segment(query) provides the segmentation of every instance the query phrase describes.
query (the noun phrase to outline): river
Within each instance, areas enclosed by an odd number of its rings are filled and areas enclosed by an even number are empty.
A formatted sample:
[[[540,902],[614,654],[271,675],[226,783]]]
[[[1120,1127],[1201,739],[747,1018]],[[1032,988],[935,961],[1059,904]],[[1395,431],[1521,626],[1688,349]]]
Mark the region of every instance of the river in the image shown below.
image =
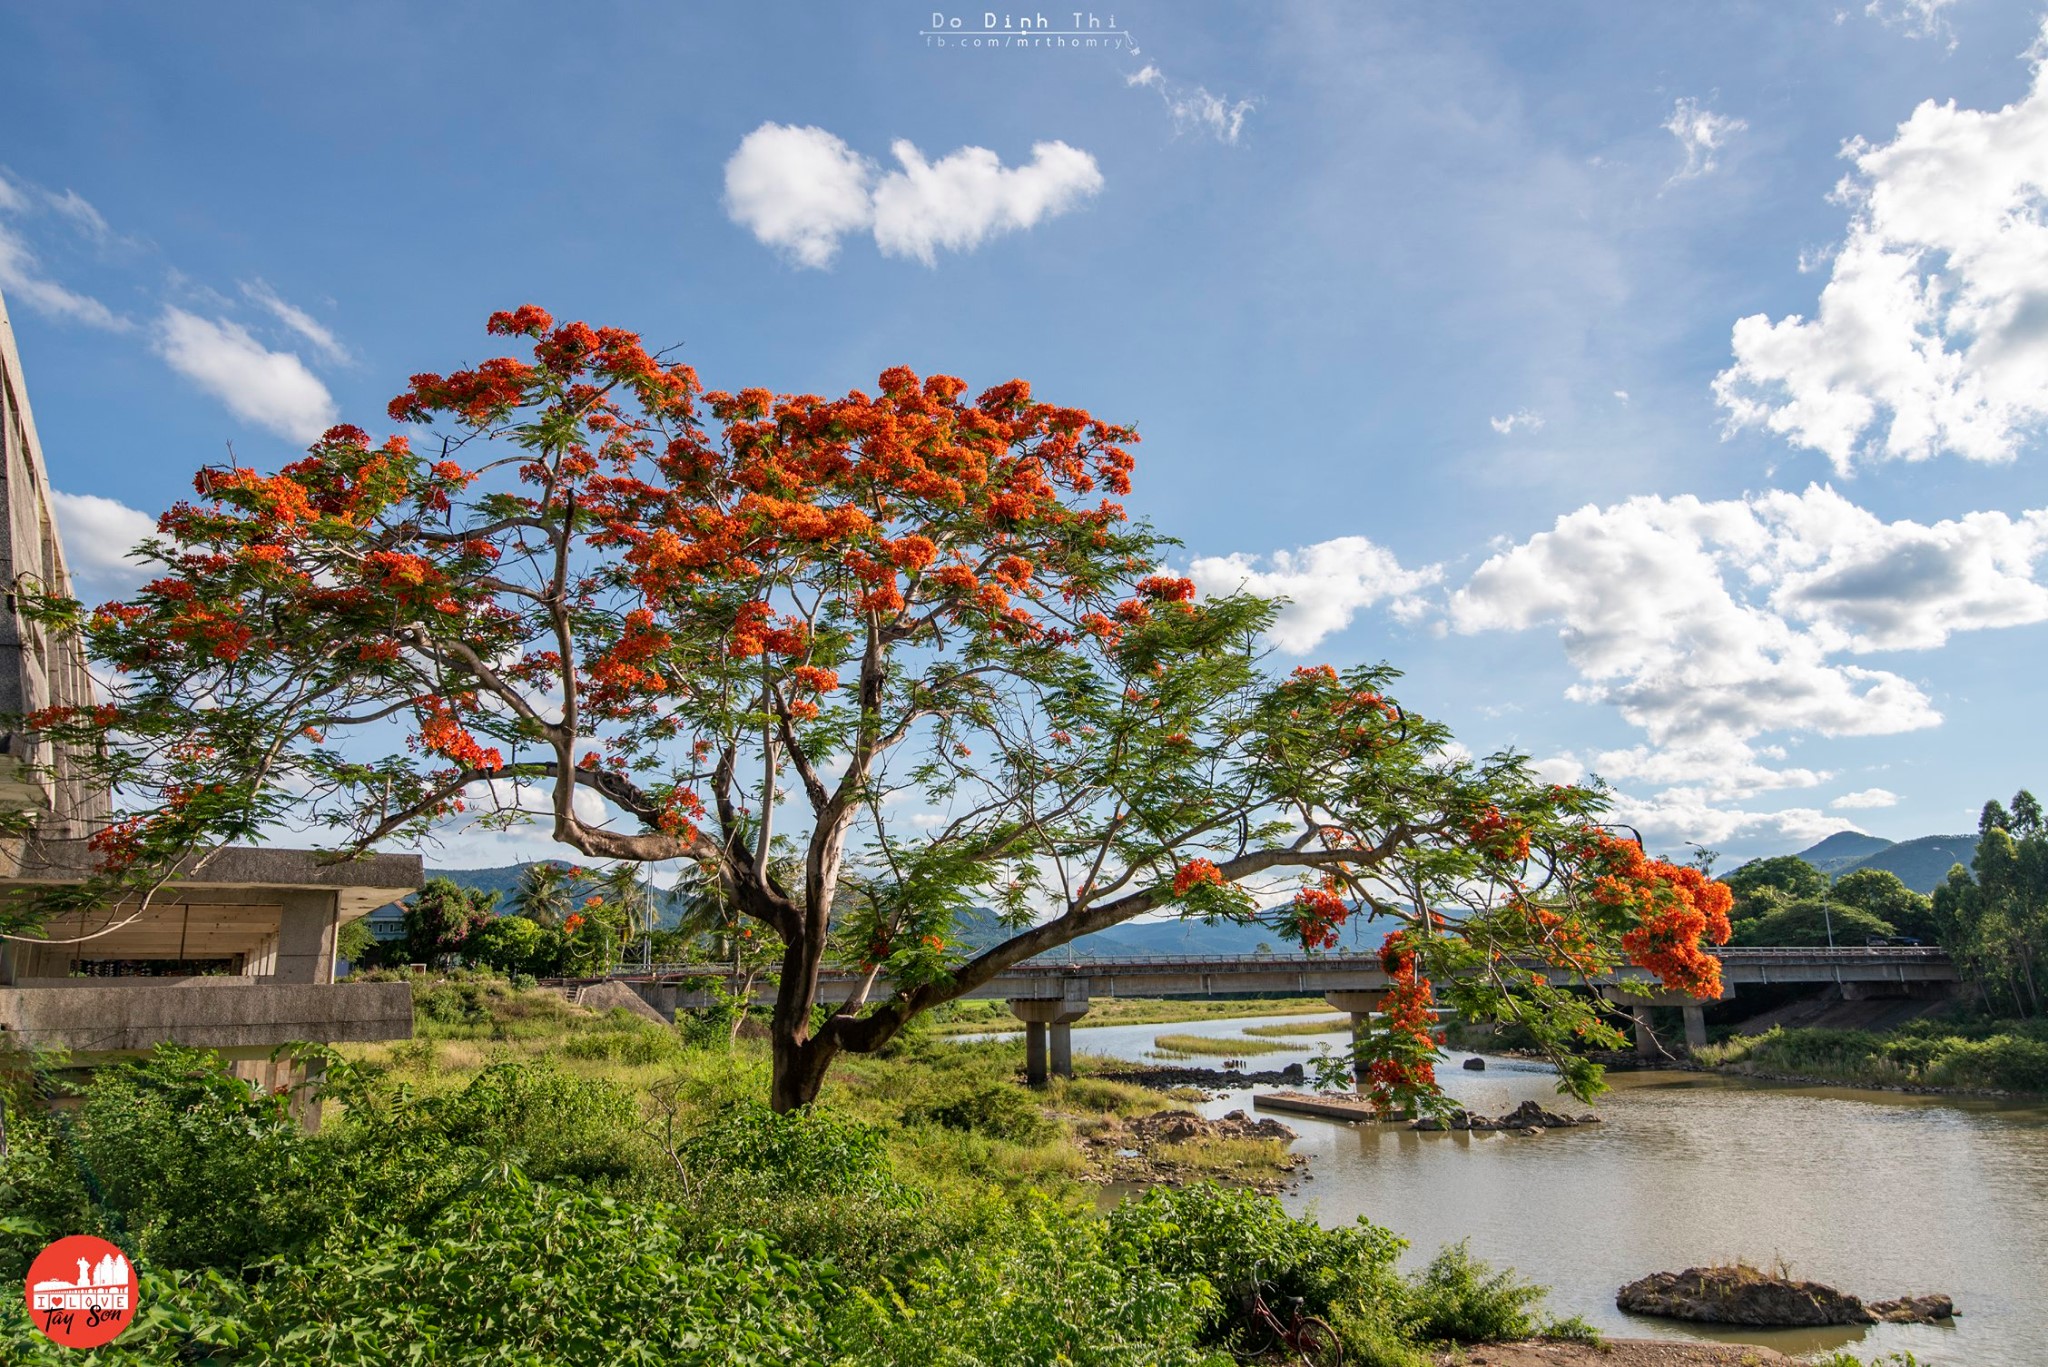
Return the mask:
[[[1616,1337],[1721,1337],[1799,1353],[1846,1347],[1867,1358],[1905,1350],[1939,1367],[2041,1367],[2048,1362],[2048,1105],[1772,1084],[1687,1072],[1612,1073],[1613,1089],[1592,1108],[1605,1123],[1526,1137],[1508,1134],[1420,1133],[1396,1126],[1356,1126],[1285,1115],[1314,1176],[1283,1198],[1291,1210],[1334,1224],[1362,1215],[1408,1239],[1417,1263],[1446,1243],[1469,1237],[1473,1253],[1551,1286],[1552,1313],[1579,1314]],[[1640,1275],[1738,1258],[1839,1287],[1869,1299],[1935,1292],[1952,1294],[1961,1313],[1953,1326],[1877,1326],[1866,1330],[1710,1332],[1623,1314],[1613,1305],[1616,1288]],[[1462,1070],[1465,1055],[1452,1051],[1438,1069],[1448,1091],[1469,1110],[1496,1115],[1529,1098],[1578,1114],[1589,1108],[1557,1099],[1551,1069],[1521,1061],[1489,1057],[1484,1073]],[[1074,1051],[1148,1062],[1154,1036],[1168,1033],[1236,1037],[1247,1026],[1301,1020],[1286,1017],[1074,1029]],[[1286,1038],[1287,1052],[1246,1056],[1247,1066],[1267,1070],[1348,1044],[1347,1034]],[[1250,1106],[1250,1091],[1234,1091],[1202,1107],[1211,1116]]]

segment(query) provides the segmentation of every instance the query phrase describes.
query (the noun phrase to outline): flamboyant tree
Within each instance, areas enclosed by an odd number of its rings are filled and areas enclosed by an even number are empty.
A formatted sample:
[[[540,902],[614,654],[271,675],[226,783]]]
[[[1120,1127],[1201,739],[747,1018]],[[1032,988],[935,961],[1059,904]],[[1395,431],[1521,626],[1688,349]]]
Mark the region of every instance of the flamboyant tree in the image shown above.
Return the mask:
[[[442,424],[434,440],[337,427],[279,472],[211,466],[145,549],[162,573],[129,600],[91,608],[30,594],[29,608],[53,629],[75,628],[117,684],[105,705],[32,718],[125,800],[121,815],[92,837],[95,898],[161,877],[180,859],[296,821],[323,828],[337,853],[421,838],[456,816],[508,821],[543,812],[557,841],[595,861],[688,861],[702,885],[780,948],[773,1019],[773,1104],[808,1103],[836,1053],[880,1048],[918,1012],[972,990],[1017,961],[1151,910],[1269,920],[1308,948],[1330,947],[1351,915],[1387,918],[1393,1025],[1368,1058],[1376,1088],[1393,1100],[1429,1094],[1431,973],[1469,1013],[1520,1018],[1555,1046],[1609,1027],[1562,984],[1633,958],[1676,986],[1712,994],[1718,966],[1699,946],[1726,933],[1726,889],[1601,830],[1598,792],[1540,782],[1515,756],[1457,759],[1446,730],[1397,706],[1388,667],[1266,669],[1259,643],[1276,605],[1244,594],[1205,599],[1159,566],[1170,543],[1125,515],[1136,433],[1004,382],[970,399],[962,380],[895,369],[844,397],[703,391],[692,368],[649,354],[634,333],[555,321],[531,305],[489,320],[525,353],[413,379],[388,415],[402,425]],[[1012,934],[970,955],[951,943],[954,916],[977,902],[996,906]],[[866,989],[828,1016],[811,1009],[822,972],[835,964],[865,974]]]

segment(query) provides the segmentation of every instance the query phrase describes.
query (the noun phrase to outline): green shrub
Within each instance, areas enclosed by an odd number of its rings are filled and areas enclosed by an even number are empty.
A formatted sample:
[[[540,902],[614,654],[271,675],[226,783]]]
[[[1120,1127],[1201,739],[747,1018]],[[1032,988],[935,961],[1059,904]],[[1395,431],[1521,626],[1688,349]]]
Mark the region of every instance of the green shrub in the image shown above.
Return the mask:
[[[1106,1227],[1083,1213],[1038,1200],[1030,1202],[999,1233],[922,1261],[899,1291],[861,1291],[839,1319],[835,1336],[862,1367],[928,1367],[932,1364],[1004,1367],[1227,1367],[1229,1359],[1195,1346],[1215,1307],[1215,1292],[1203,1276],[1129,1264],[1105,1246]]]
[[[1532,1310],[1547,1296],[1545,1288],[1523,1282],[1512,1269],[1496,1271],[1472,1255],[1463,1240],[1442,1250],[1413,1282],[1403,1319],[1410,1335],[1423,1341],[1488,1342],[1529,1337],[1537,1332],[1540,1325]]]
[[[240,1266],[296,1247],[325,1229],[317,1148],[289,1113],[286,1097],[271,1095],[232,1075],[216,1054],[162,1044],[149,1058],[95,1070],[77,1110],[44,1116],[10,1130],[11,1151],[0,1169],[0,1208],[52,1231],[98,1233],[160,1267]],[[24,1265],[6,1275],[19,1275],[34,1250],[18,1243],[9,1254]]]
[[[1270,1304],[1298,1297],[1308,1312],[1326,1318],[1341,1304],[1363,1309],[1366,1318],[1380,1318],[1403,1302],[1404,1290],[1394,1267],[1404,1241],[1362,1219],[1348,1227],[1328,1228],[1287,1215],[1276,1200],[1249,1191],[1199,1184],[1180,1189],[1155,1188],[1113,1210],[1107,1221],[1108,1249],[1124,1266],[1170,1278],[1203,1277],[1218,1292],[1204,1328],[1209,1342],[1226,1342],[1252,1328],[1248,1302],[1256,1291]]]
[[[905,1124],[932,1124],[1028,1147],[1044,1143],[1060,1132],[1057,1124],[1045,1117],[1034,1099],[1012,1084],[997,1083],[954,1098],[913,1108],[903,1116]]]

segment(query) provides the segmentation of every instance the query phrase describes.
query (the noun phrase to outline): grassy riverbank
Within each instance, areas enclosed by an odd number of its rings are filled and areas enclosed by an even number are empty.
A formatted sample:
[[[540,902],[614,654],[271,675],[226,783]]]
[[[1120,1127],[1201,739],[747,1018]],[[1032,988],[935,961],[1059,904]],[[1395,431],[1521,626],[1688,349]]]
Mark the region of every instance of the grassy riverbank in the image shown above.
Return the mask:
[[[1104,998],[1092,1000],[1087,1015],[1077,1023],[1077,1028],[1117,1025],[1171,1024],[1233,1018],[1327,1014],[1330,1006],[1321,996],[1235,999],[1193,998]],[[935,1013],[930,1028],[936,1034],[950,1035],[1023,1030],[1023,1023],[1000,1001],[969,1000],[952,1003]]]
[[[301,1132],[278,1099],[234,1081],[210,1055],[167,1049],[133,1066],[101,1070],[62,1112],[20,1104],[35,1075],[14,1063],[0,1176],[0,1277],[20,1277],[32,1253],[59,1232],[115,1237],[141,1270],[146,1318],[89,1362],[256,1364],[776,1364],[1207,1367],[1262,1360],[1252,1340],[1270,1337],[1252,1304],[1301,1305],[1333,1326],[1351,1367],[1422,1367],[1437,1344],[1523,1337],[1543,1327],[1538,1291],[1451,1248],[1418,1275],[1398,1271],[1399,1239],[1365,1222],[1326,1230],[1253,1191],[1192,1178],[1249,1179],[1284,1162],[1280,1141],[1157,1118],[1166,1099],[1095,1073],[1027,1092],[1016,1041],[962,1044],[920,1035],[882,1056],[835,1066],[819,1107],[790,1117],[767,1113],[765,1046],[711,1019],[662,1026],[621,1011],[601,1017],[489,979],[417,987],[418,1040],[349,1050],[331,1060],[328,1121],[317,1136]],[[1158,1187],[1099,1216],[1091,1186],[1149,1144]],[[31,1365],[76,1360],[37,1335],[16,1303],[0,1305],[0,1360]]]
[[[1922,1088],[1955,1091],[2048,1094],[2048,1021],[1925,1019],[1883,1033],[1843,1030],[1776,1028],[1760,1035],[1735,1037],[1695,1052],[1696,1061],[1719,1070],[1756,1076],[1834,1082],[1857,1086]]]

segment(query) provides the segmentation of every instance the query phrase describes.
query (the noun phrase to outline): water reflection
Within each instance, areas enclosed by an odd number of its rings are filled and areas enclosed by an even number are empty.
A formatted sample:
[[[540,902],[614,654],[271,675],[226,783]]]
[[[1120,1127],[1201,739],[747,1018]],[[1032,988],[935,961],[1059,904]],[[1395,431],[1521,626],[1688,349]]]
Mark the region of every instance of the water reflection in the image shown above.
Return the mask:
[[[1290,1208],[1332,1223],[1365,1215],[1411,1240],[1411,1258],[1425,1258],[1445,1243],[1469,1237],[1474,1253],[1550,1284],[1555,1313],[1578,1313],[1617,1336],[1722,1337],[1799,1353],[1849,1346],[1866,1357],[1901,1350],[1943,1367],[2039,1367],[2048,1361],[2048,1106],[1752,1083],[1699,1073],[1613,1074],[1614,1090],[1594,1108],[1605,1123],[1529,1137],[1496,1133],[1423,1134],[1397,1127],[1355,1126],[1288,1116],[1315,1177],[1284,1198]],[[1946,1291],[1963,1312],[1954,1327],[1880,1326],[1867,1330],[1713,1332],[1625,1316],[1612,1303],[1616,1288],[1643,1273],[1739,1258],[1835,1285],[1868,1298]],[[1529,1098],[1576,1113],[1588,1108],[1557,1100],[1551,1070],[1527,1062],[1491,1059],[1485,1072],[1465,1072],[1455,1052],[1440,1073],[1460,1105],[1498,1114]],[[1259,1020],[1075,1029],[1075,1051],[1143,1060],[1155,1035],[1167,1032],[1233,1036]],[[1286,1038],[1289,1049],[1250,1060],[1261,1070],[1312,1057],[1318,1044],[1341,1050],[1345,1036]],[[1249,1106],[1251,1092],[1238,1090],[1206,1104],[1211,1115]]]

